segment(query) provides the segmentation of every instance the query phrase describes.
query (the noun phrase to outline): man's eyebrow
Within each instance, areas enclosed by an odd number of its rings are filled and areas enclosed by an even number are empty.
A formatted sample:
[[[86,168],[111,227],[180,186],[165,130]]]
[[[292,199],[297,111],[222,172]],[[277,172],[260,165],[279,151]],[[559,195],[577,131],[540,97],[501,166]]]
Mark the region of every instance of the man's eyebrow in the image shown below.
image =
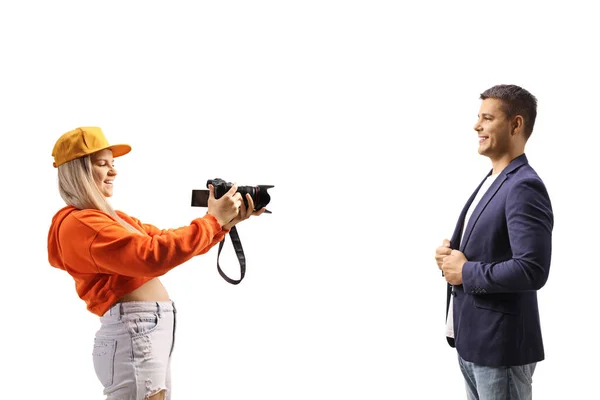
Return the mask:
[[[491,114],[487,113],[482,113],[482,116],[491,117],[495,117]],[[480,116],[478,113],[477,117],[479,118]]]

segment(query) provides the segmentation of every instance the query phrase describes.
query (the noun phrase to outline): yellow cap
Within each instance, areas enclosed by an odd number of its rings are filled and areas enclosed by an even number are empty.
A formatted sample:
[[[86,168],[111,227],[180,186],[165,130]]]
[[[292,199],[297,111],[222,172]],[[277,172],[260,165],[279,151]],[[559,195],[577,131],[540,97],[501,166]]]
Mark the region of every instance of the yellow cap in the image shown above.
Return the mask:
[[[99,127],[79,127],[62,135],[57,141],[52,152],[54,159],[53,166],[57,167],[69,161],[106,149],[111,149],[115,158],[126,154],[131,151],[131,146],[124,144],[110,145],[108,141]]]

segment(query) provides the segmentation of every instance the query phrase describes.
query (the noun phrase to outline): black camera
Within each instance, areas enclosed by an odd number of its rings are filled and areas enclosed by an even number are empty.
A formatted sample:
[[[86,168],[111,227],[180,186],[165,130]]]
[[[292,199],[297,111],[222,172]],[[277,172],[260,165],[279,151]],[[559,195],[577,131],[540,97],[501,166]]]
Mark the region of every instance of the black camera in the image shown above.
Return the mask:
[[[240,278],[236,280],[229,277],[223,272],[219,264],[219,257],[225,241],[225,237],[219,244],[217,259],[217,268],[220,275],[229,283],[236,285],[240,283],[245,276],[246,262],[240,238],[237,232],[236,226],[232,226],[229,232],[235,252],[240,265]],[[246,194],[250,194],[255,206],[255,210],[259,210],[267,205],[270,201],[270,196],[267,190],[274,187],[273,185],[260,185],[256,186],[237,186],[236,193],[240,193],[243,198],[245,206],[248,207]],[[206,186],[213,185],[214,189],[214,195],[216,199],[220,198],[232,188],[233,184],[218,178],[207,181]],[[191,205],[195,207],[207,207],[210,191],[208,190],[192,190],[192,198]],[[265,213],[271,213],[271,212],[265,209]]]
[[[248,207],[246,196],[246,194],[250,194],[255,206],[255,210],[258,210],[266,206],[270,201],[270,196],[267,190],[274,187],[274,185],[259,185],[255,186],[238,186],[236,193],[241,193],[245,206]],[[219,178],[207,180],[206,186],[213,185],[215,198],[217,199],[221,197],[230,190],[233,184],[224,180]],[[199,207],[207,207],[209,195],[209,190],[192,190],[192,206]],[[267,214],[272,212],[265,210]]]

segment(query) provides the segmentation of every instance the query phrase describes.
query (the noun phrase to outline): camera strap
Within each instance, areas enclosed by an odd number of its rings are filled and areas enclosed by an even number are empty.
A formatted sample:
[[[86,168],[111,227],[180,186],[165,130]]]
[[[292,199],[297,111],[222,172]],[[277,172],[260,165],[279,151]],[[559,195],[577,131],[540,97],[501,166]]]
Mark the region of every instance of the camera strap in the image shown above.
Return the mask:
[[[217,261],[217,265],[218,271],[224,280],[231,284],[237,285],[241,282],[245,275],[246,266],[246,262],[243,250],[240,239],[235,226],[230,229],[229,235],[232,241],[233,246],[240,265],[240,280],[235,280],[228,277],[226,275],[222,270],[219,264],[219,257],[222,249],[225,242],[225,238],[220,242],[218,252]]]

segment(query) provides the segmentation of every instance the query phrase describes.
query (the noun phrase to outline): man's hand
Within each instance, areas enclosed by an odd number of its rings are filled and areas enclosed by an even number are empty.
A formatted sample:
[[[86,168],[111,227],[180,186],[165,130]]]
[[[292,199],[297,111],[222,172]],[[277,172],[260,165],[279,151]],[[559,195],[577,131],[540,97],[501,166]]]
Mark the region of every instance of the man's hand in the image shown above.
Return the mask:
[[[450,255],[444,256],[441,268],[444,274],[446,281],[452,285],[458,285],[462,284],[462,271],[464,264],[468,261],[462,252],[455,250],[451,250]]]
[[[441,246],[436,249],[435,258],[437,264],[439,269],[442,270],[443,258],[451,254],[450,242],[448,239],[444,239],[442,246]]]

